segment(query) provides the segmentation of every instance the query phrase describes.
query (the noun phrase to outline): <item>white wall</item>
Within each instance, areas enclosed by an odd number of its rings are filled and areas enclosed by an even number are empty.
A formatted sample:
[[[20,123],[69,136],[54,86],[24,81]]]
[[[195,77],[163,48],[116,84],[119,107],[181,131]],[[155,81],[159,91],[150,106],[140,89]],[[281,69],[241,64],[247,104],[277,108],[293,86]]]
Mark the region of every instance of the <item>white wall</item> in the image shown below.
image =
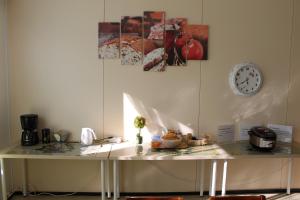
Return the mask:
[[[6,15],[5,8],[6,10],[5,0],[1,0],[0,3],[0,114],[1,112],[0,119],[0,148],[4,147],[4,146],[8,145],[9,137],[9,131],[8,126],[9,128],[8,119],[8,90],[7,92],[8,86],[8,75],[7,71],[8,71],[7,67],[6,50],[5,46],[6,46],[5,38],[6,36],[6,18],[5,13]]]
[[[300,120],[300,110],[298,104],[300,101],[300,92],[299,94],[300,88],[300,45],[300,1],[294,1],[294,22],[293,20],[294,27],[291,39],[292,46],[291,53],[291,66],[292,66],[290,71],[291,79],[289,87],[288,104],[288,113],[287,117],[288,119],[288,123],[296,125],[296,130],[295,139],[296,141],[300,141],[300,126],[299,128]],[[299,179],[300,175],[300,169],[299,171],[300,163],[300,162],[295,162],[297,163],[293,166],[294,174],[294,186],[296,181],[298,183],[297,179]]]
[[[161,116],[170,124],[179,123],[193,130],[196,134],[207,133],[214,135],[219,124],[228,123],[253,122],[291,124],[295,126],[295,139],[299,141],[299,82],[299,50],[300,6],[298,0],[185,0],[151,0],[101,0],[10,0],[8,6],[10,73],[11,121],[12,139],[15,143],[20,141],[20,129],[19,114],[30,112],[38,113],[41,119],[40,128],[66,129],[72,132],[72,140],[79,140],[81,127],[90,127],[96,130],[98,136],[122,135],[124,131],[124,112],[123,97],[125,93],[131,96],[141,112],[149,114],[151,122],[155,122],[154,114]],[[101,21],[120,21],[121,15],[141,15],[144,10],[165,10],[168,17],[187,17],[190,23],[204,23],[209,25],[209,61],[192,61],[184,68],[169,68],[165,73],[155,73],[143,72],[141,66],[129,67],[119,65],[121,60],[97,60],[97,23]],[[196,161],[187,162],[123,162],[122,169],[121,191],[132,192],[145,191],[197,191],[199,180]],[[30,161],[29,167],[30,190],[65,191],[99,191],[99,162],[62,161]],[[230,162],[229,167],[228,189],[284,188],[286,183],[286,159],[259,159],[257,160],[242,160]],[[250,60],[260,65],[265,81],[262,90],[254,97],[241,97],[233,95],[228,84],[228,74],[232,66],[246,60]],[[15,189],[20,189],[19,170],[14,170]],[[293,187],[300,188],[300,173],[296,171]],[[217,185],[220,189],[220,175]]]
[[[9,140],[10,134],[9,136],[8,107],[8,72],[6,54],[6,0],[0,0],[0,114],[0,149],[5,147],[9,145]],[[1,191],[2,187],[0,190],[0,194],[2,192]]]

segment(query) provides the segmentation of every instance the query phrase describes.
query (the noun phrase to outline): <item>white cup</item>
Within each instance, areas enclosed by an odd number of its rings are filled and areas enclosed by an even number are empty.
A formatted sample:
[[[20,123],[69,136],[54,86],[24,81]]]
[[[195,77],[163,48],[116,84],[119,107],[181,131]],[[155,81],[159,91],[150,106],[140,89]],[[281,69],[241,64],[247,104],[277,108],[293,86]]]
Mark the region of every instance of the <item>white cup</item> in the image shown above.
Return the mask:
[[[81,135],[81,144],[84,145],[89,145],[93,144],[93,140],[97,138],[96,137],[94,130],[90,128],[82,128]]]

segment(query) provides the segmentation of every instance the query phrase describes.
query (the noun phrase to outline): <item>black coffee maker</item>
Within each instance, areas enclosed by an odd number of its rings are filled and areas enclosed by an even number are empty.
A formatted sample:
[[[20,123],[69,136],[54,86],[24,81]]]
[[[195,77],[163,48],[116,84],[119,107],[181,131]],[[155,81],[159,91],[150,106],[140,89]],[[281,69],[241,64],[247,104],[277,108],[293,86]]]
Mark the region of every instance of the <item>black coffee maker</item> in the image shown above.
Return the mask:
[[[26,114],[20,116],[21,125],[23,130],[22,134],[21,143],[24,146],[31,146],[39,143],[38,133],[37,129],[38,119],[38,115],[34,114]]]

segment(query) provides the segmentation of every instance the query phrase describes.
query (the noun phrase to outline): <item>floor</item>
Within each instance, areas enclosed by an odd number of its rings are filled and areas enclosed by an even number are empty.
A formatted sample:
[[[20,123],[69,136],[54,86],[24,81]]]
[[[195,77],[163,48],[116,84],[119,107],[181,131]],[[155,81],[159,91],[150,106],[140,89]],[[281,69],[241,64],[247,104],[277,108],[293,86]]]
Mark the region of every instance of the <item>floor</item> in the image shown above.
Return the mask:
[[[99,196],[76,196],[78,195],[72,196],[53,196],[49,195],[33,196],[29,196],[25,198],[24,197],[20,195],[21,196],[15,196],[10,200],[101,200],[101,197]],[[283,194],[266,194],[267,199],[270,200],[300,200],[300,193],[298,193],[289,195]],[[204,197],[200,198],[199,196],[189,195],[187,196],[183,196],[185,200],[207,200],[208,198],[209,197]],[[121,200],[125,200],[125,197],[121,197]]]

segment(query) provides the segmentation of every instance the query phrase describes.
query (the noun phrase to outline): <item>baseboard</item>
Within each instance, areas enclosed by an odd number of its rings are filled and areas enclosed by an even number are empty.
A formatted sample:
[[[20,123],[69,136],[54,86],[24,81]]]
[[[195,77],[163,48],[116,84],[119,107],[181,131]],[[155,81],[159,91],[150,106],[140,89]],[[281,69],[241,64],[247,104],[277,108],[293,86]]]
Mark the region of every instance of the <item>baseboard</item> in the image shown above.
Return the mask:
[[[195,195],[199,195],[199,192],[137,192],[121,192],[120,195],[123,196],[174,196]],[[226,191],[226,194],[267,194],[282,193],[286,193],[286,189],[256,189],[252,190],[230,190]],[[101,196],[101,192],[77,192],[73,195],[80,196]],[[74,192],[48,192],[42,191],[44,192],[35,192],[35,194],[46,193],[50,193],[56,195],[64,195],[69,194]],[[20,191],[16,191],[7,199],[11,199],[13,196],[18,195],[22,195],[24,194]],[[300,188],[293,188],[295,189],[291,189],[291,193],[300,193]],[[216,191],[216,194],[219,195],[221,194],[221,191]],[[204,191],[204,195],[208,195],[208,191]],[[112,196],[113,198],[113,194],[112,192]]]

